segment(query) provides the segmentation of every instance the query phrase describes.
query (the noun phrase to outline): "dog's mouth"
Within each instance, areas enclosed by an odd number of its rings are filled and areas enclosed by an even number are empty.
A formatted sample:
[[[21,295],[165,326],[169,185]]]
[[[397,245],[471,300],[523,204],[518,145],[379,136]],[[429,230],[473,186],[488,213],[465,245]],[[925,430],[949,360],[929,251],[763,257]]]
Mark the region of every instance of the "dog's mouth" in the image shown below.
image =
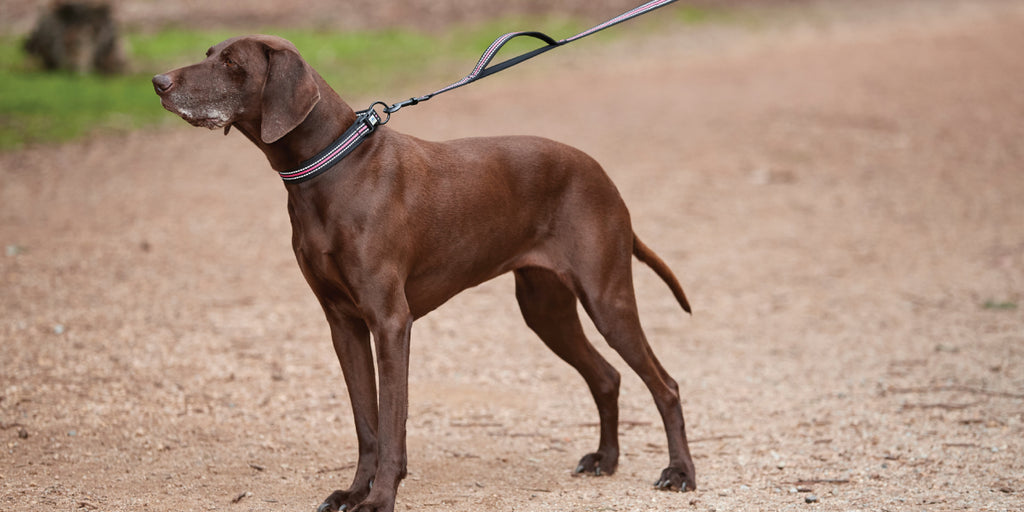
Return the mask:
[[[193,126],[206,128],[212,130],[224,128],[230,124],[230,120],[227,116],[222,114],[208,115],[195,115],[191,113],[180,112],[179,114],[182,118]]]
[[[226,118],[214,118],[210,117],[196,118],[182,117],[193,126],[206,128],[212,130],[220,129],[230,124]]]
[[[190,124],[197,127],[207,128],[211,130],[220,129],[230,125],[231,121],[230,117],[225,113],[214,110],[195,111],[191,109],[176,106],[164,101],[163,105],[165,109],[177,115]]]

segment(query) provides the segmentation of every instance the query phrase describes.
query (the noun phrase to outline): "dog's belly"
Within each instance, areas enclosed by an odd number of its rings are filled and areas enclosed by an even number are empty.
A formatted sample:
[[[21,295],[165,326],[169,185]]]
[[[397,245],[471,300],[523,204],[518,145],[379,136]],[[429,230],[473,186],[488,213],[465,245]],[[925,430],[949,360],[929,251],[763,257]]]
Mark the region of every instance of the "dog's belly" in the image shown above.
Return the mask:
[[[526,267],[538,267],[551,268],[555,266],[551,259],[535,248],[519,251],[513,250],[503,253],[494,252],[483,254],[478,259],[464,259],[447,267],[434,269],[409,276],[406,282],[405,289],[406,298],[414,318],[419,318],[439,307],[453,297],[466,289],[474,287],[515,269]]]

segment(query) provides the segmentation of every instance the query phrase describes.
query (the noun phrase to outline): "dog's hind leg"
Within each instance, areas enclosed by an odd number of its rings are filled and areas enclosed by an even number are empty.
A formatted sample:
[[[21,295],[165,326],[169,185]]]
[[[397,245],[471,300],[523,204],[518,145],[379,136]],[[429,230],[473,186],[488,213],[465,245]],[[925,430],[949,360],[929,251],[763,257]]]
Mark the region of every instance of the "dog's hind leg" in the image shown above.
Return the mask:
[[[618,394],[620,379],[618,372],[599,354],[585,336],[578,316],[576,295],[553,272],[539,268],[524,268],[515,271],[516,296],[526,323],[544,342],[554,352],[578,371],[587,383],[598,409],[600,424],[600,438],[598,450],[582,457],[575,470],[575,474],[611,475],[615,472],[618,460]]]
[[[695,490],[694,467],[687,443],[678,385],[658,361],[650,347],[640,324],[631,274],[630,241],[623,239],[620,244],[612,243],[613,238],[610,234],[604,238],[607,250],[592,252],[577,259],[575,283],[584,308],[608,343],[640,377],[651,393],[664,423],[669,451],[669,465],[654,484],[657,488],[684,491]],[[618,244],[622,250],[612,250]]]

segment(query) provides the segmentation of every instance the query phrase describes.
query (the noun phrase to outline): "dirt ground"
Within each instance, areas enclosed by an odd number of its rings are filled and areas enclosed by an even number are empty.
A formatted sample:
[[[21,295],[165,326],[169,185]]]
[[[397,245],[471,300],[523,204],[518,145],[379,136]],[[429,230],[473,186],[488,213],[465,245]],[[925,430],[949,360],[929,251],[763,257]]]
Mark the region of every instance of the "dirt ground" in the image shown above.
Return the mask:
[[[680,383],[700,490],[687,494],[656,492],[650,486],[666,462],[663,431],[647,390],[591,328],[592,340],[623,374],[620,472],[608,478],[572,478],[577,458],[597,446],[597,415],[582,380],[522,325],[507,276],[464,293],[414,326],[409,429],[409,476],[400,487],[398,510],[504,511],[791,510],[1024,510],[1024,85],[1024,3],[994,0],[821,3],[761,23],[731,23],[579,44],[394,116],[392,127],[430,139],[505,133],[541,134],[576,145],[601,160],[631,207],[636,232],[676,270],[695,308],[692,318],[681,312],[662,283],[642,264],[635,269],[642,318],[654,350]],[[237,132],[225,137],[174,120],[156,129],[0,154],[0,312],[0,510],[310,510],[352,477],[356,452],[347,396],[320,311],[293,261],[283,188],[259,152]],[[396,100],[445,84],[429,83],[353,101]]]

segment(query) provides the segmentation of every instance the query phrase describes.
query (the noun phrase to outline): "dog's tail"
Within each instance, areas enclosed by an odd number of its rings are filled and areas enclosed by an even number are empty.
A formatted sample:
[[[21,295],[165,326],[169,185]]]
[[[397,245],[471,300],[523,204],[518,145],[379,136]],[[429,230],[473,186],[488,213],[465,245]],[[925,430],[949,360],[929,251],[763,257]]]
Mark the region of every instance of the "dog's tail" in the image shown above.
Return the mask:
[[[692,314],[690,305],[681,286],[673,273],[666,263],[662,260],[648,247],[640,241],[634,232],[633,239],[633,254],[642,262],[651,268],[668,286],[671,290],[684,311]]]

